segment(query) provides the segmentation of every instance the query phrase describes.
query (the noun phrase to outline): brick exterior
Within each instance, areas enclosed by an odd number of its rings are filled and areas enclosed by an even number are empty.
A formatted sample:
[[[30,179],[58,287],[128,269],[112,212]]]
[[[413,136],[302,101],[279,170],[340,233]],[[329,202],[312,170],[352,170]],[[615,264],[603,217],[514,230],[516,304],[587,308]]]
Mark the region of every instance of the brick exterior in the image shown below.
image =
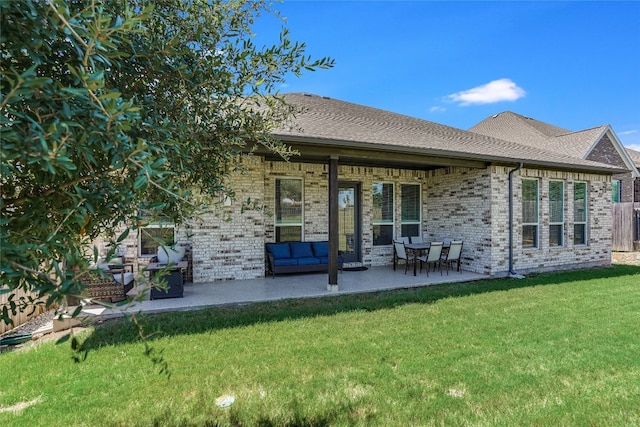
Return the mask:
[[[400,184],[414,183],[422,185],[422,234],[427,241],[448,238],[463,238],[462,269],[492,275],[508,274],[509,240],[508,181],[509,167],[491,166],[485,169],[445,168],[429,171],[421,171],[390,168],[340,165],[338,171],[340,181],[361,182],[362,264],[370,266],[391,265],[393,246],[374,246],[372,231],[372,188],[374,182],[394,183],[395,211],[394,234],[399,237],[401,228],[401,205]],[[188,279],[197,283],[265,277],[264,243],[274,241],[275,180],[279,177],[297,177],[303,179],[304,217],[303,235],[305,240],[326,240],[328,236],[328,165],[274,161],[251,158],[247,173],[234,176],[232,182],[237,198],[230,206],[216,206],[177,231],[179,243],[187,247],[190,264]],[[610,202],[611,183],[608,176],[529,169],[525,168],[514,174],[514,270],[519,273],[610,264],[611,225]],[[540,249],[522,249],[521,181],[523,177],[538,179],[540,200]],[[565,245],[560,248],[548,248],[548,183],[550,179],[565,181]],[[573,247],[573,184],[576,180],[587,182],[589,198],[588,245]],[[137,257],[137,237],[133,234],[124,243],[126,260],[142,267],[150,259]]]
[[[621,189],[621,195],[620,202],[627,202],[640,201],[639,197],[640,195],[640,182],[637,178],[635,181],[631,172],[624,174],[613,174],[612,179],[620,181]]]
[[[523,249],[521,244],[522,238],[522,206],[518,201],[514,205],[514,267],[517,272],[544,271],[571,268],[611,265],[611,241],[612,225],[610,196],[611,190],[610,177],[603,175],[525,169],[520,172],[520,179],[515,179],[514,194],[521,195],[521,178],[537,178],[539,182],[540,237],[538,249]],[[564,246],[549,248],[549,209],[548,196],[549,180],[561,180],[565,183],[564,188],[565,197],[564,212]],[[573,245],[573,186],[574,182],[586,182],[588,194],[587,245]]]
[[[615,148],[608,135],[605,134],[588,155],[585,159],[623,168],[626,168],[626,165],[618,152]]]
[[[622,158],[615,148],[608,135],[605,134],[602,138],[596,145],[586,158],[587,160],[591,160],[626,169],[627,167]],[[621,174],[615,174],[612,179],[621,181],[621,202],[630,202],[634,201],[634,180],[631,172],[627,173]],[[609,192],[609,199],[611,199],[611,192]],[[635,201],[640,200],[636,198]]]

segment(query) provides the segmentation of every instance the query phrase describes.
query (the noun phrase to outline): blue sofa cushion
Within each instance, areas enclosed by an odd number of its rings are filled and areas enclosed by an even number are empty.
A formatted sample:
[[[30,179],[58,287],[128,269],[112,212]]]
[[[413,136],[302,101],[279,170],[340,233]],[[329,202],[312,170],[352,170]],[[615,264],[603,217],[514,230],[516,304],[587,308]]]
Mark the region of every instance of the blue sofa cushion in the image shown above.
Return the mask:
[[[301,258],[297,258],[298,265],[317,265],[321,263],[319,258],[313,257],[303,257]]]
[[[274,244],[268,244],[267,247],[268,252],[271,253],[276,260],[282,258],[286,259],[291,258],[290,248],[288,243],[276,243]],[[297,264],[292,264],[295,265]]]
[[[329,252],[329,243],[327,242],[312,242],[313,252],[316,257],[327,257]]]
[[[291,256],[293,258],[309,258],[314,256],[312,251],[310,242],[290,242]]]
[[[325,257],[318,257],[320,261],[321,264],[328,264],[328,256],[323,256]],[[343,262],[342,256],[338,256],[337,260],[338,264],[344,263]]]
[[[292,258],[276,258],[278,259],[274,259],[274,266],[295,266],[299,265],[298,263],[298,259]]]

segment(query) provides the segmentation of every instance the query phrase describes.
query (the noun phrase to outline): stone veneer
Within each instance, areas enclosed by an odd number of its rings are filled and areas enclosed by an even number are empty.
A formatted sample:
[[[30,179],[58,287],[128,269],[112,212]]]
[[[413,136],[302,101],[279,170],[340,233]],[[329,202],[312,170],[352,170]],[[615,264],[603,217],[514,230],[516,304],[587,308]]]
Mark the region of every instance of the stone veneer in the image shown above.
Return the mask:
[[[428,171],[341,165],[338,171],[340,181],[360,182],[362,191],[362,264],[369,266],[391,265],[393,253],[392,246],[373,246],[372,230],[372,188],[374,182],[394,183],[395,204],[395,235],[400,236],[401,201],[400,184],[422,183],[422,234],[426,240],[441,240],[445,238],[459,238],[463,240],[462,269],[497,276],[508,274],[509,240],[508,175],[512,167],[492,166],[482,169],[452,167]],[[264,243],[274,241],[275,180],[279,177],[299,177],[304,181],[304,239],[311,241],[328,239],[328,165],[264,160],[256,157],[246,160],[247,172],[234,175],[232,183],[237,198],[228,206],[217,206],[178,230],[177,237],[179,244],[187,246],[190,265],[187,278],[197,282],[259,278],[265,275]],[[519,273],[591,266],[609,265],[611,261],[611,236],[610,177],[605,175],[550,171],[524,168],[515,173],[513,179],[514,198],[513,269]],[[522,249],[521,192],[521,181],[523,177],[539,179],[540,236],[538,249]],[[565,246],[549,249],[548,180],[562,180],[565,184]],[[589,196],[588,245],[573,245],[573,185],[575,181],[587,182]],[[125,259],[140,268],[150,259],[137,256],[137,238],[133,232],[123,243]]]

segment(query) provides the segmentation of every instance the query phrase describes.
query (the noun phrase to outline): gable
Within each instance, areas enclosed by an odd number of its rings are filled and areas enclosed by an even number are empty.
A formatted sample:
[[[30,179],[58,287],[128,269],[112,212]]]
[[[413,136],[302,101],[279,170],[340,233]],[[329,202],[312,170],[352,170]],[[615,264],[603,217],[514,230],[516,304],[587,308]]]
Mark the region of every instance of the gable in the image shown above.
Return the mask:
[[[498,138],[541,149],[561,155],[604,164],[631,172],[634,177],[640,176],[638,170],[631,157],[631,153],[627,152],[609,125],[605,125],[574,132],[510,112],[504,112],[488,118],[473,126],[470,131],[494,138]]]
[[[597,142],[591,152],[587,155],[586,159],[624,168],[628,167],[617,150],[616,150],[607,133]]]

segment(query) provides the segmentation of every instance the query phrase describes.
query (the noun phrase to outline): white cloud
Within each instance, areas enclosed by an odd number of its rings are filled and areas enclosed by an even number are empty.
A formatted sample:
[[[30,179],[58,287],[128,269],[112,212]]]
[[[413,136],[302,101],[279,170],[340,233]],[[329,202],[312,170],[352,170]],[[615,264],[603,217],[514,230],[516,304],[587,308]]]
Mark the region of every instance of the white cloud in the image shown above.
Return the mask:
[[[618,135],[626,135],[633,134],[638,132],[638,130],[631,130],[627,131],[619,132]]]
[[[467,90],[448,95],[446,99],[450,101],[456,102],[463,106],[478,104],[488,104],[506,101],[514,101],[525,96],[526,92],[510,79],[505,78],[503,79],[495,80],[483,85]]]
[[[640,144],[625,144],[625,147],[633,150],[638,151],[640,152]]]
[[[434,106],[429,109],[429,112],[433,113],[438,112],[442,112],[446,111],[446,108],[439,106]]]

